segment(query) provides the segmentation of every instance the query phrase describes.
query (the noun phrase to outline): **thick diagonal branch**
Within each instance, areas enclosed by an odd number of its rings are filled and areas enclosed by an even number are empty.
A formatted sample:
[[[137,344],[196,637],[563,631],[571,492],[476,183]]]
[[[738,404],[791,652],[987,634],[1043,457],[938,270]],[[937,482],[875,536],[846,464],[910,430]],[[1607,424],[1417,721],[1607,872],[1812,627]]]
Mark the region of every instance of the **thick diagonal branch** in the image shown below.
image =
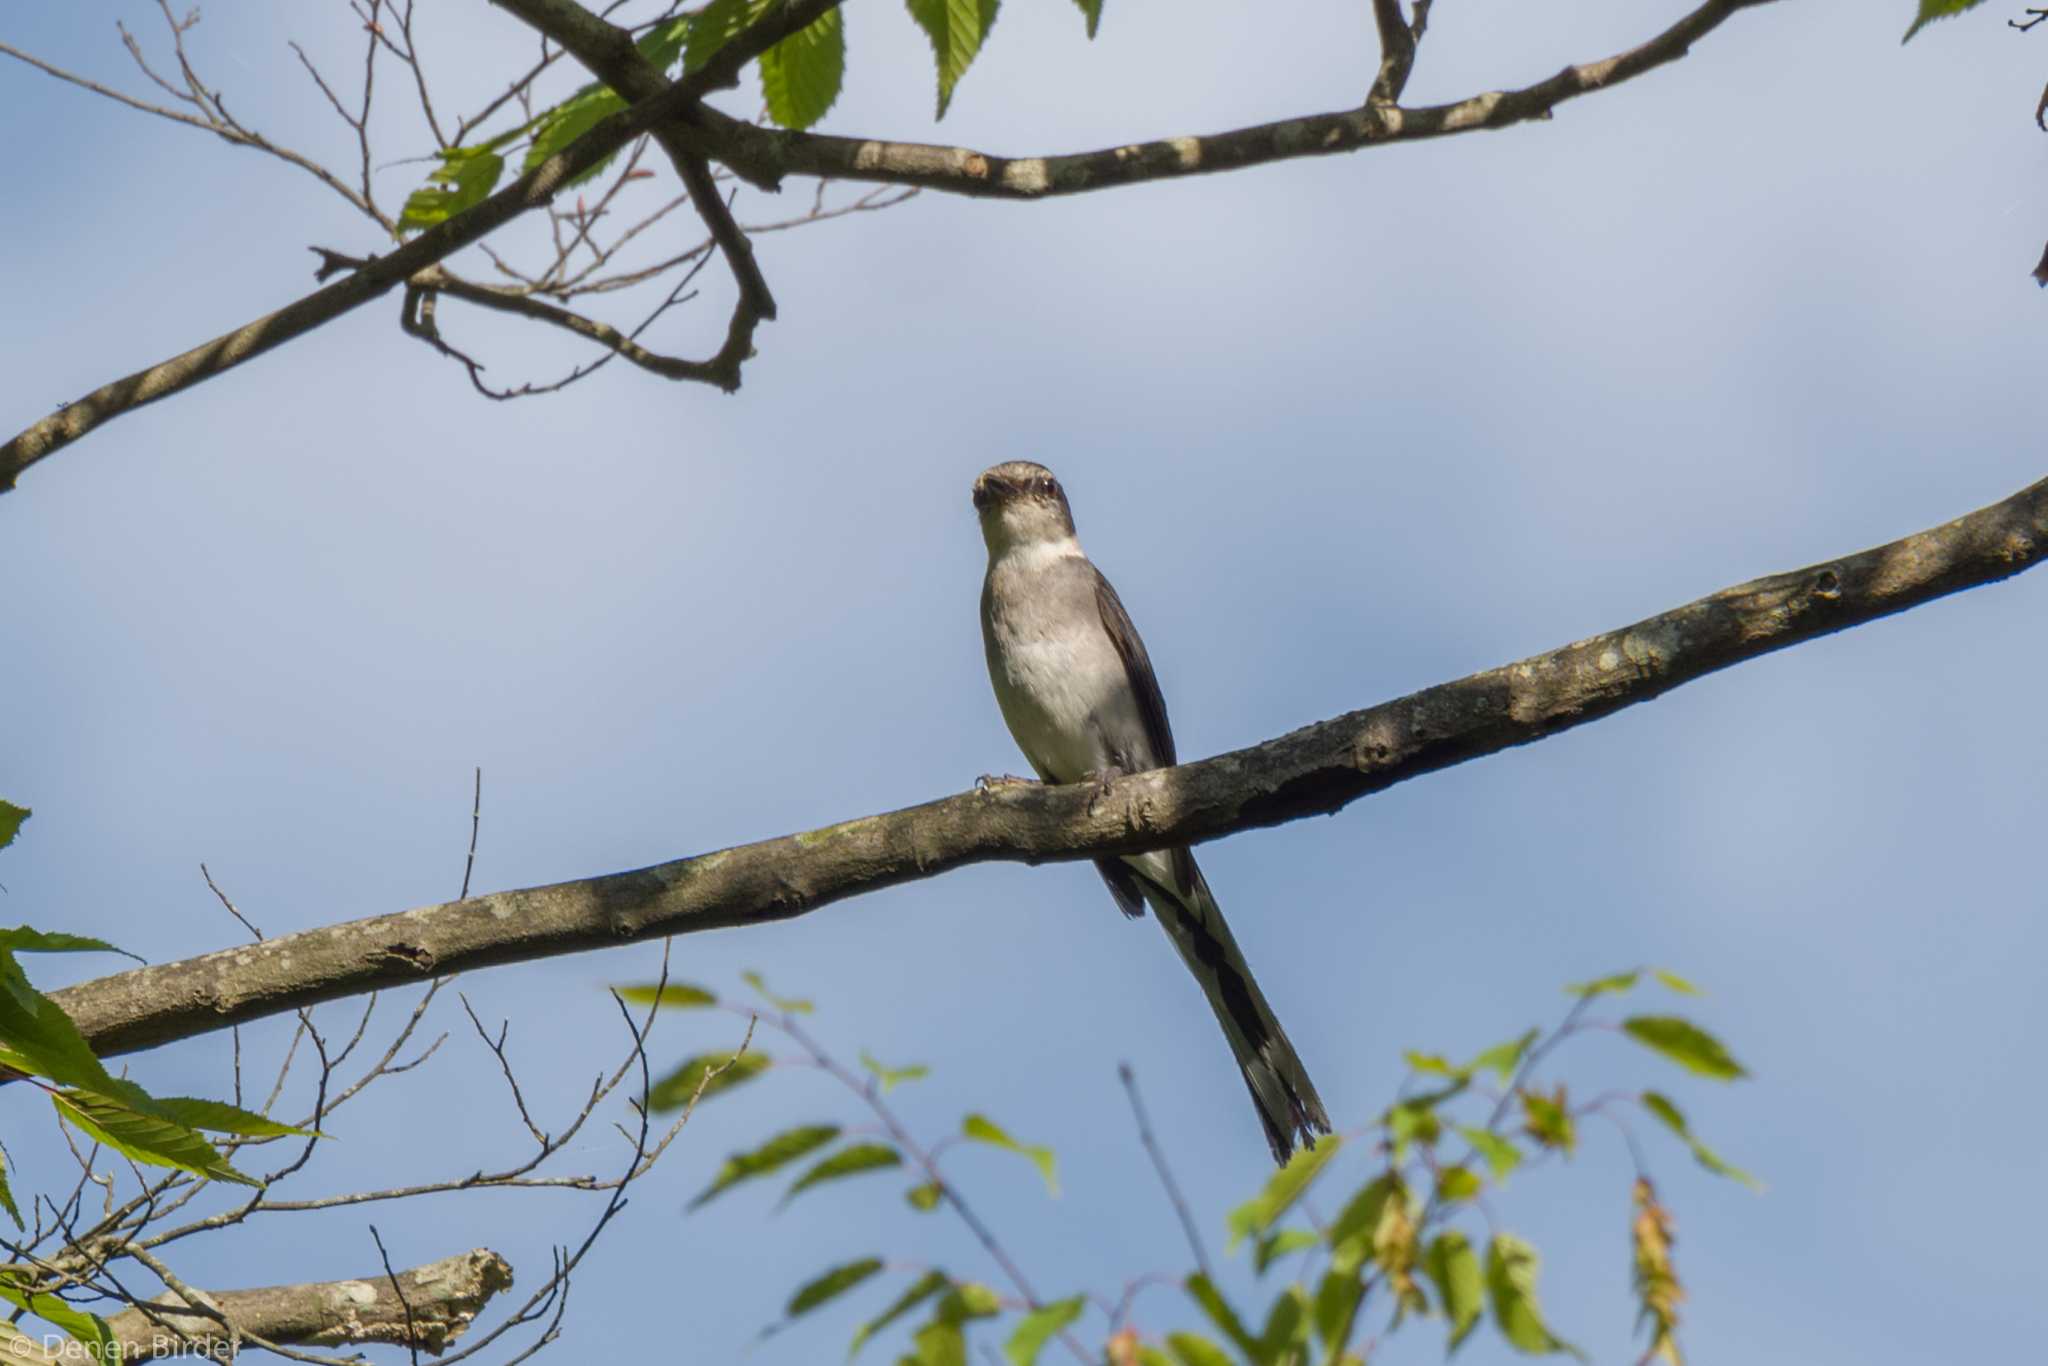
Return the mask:
[[[512,1267],[494,1252],[478,1249],[402,1272],[394,1279],[380,1271],[359,1279],[205,1293],[203,1297],[247,1333],[293,1347],[338,1347],[372,1343],[396,1344],[439,1356],[464,1333],[490,1299],[513,1283]],[[106,1321],[126,1360],[225,1355],[231,1339],[209,1312],[193,1309],[172,1294],[112,1316]],[[97,1360],[82,1343],[70,1342],[31,1353],[24,1339],[0,1349],[0,1359],[64,1366]]]
[[[120,1053],[351,994],[481,967],[680,933],[790,918],[842,899],[983,861],[1070,860],[1191,842],[1328,812],[1395,783],[1580,725],[1730,665],[2021,572],[2048,552],[2048,478],[2009,498],[1957,520],[1862,553],[1745,583],[1606,634],[1313,725],[1254,747],[1173,768],[1123,777],[1110,786],[1001,787],[646,868],[354,921],[99,979],[54,994],[100,1053]]]

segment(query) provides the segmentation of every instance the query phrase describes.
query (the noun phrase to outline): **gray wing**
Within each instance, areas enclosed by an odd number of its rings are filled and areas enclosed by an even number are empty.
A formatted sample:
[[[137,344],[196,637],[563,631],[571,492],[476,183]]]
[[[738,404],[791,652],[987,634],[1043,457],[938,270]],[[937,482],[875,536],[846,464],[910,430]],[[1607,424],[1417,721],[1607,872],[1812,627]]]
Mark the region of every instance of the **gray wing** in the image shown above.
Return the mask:
[[[1162,693],[1145,646],[1113,587],[1093,564],[1097,606],[1103,626],[1121,658],[1134,693],[1151,752],[1149,764],[1132,755],[1134,771],[1177,764],[1176,751]],[[1173,876],[1180,892],[1191,893],[1195,882],[1195,867],[1190,852],[1184,847],[1168,851],[1172,860]],[[1117,862],[1117,867],[1132,884],[1123,887],[1105,866],[1110,860],[1097,862],[1114,896],[1127,914],[1138,914],[1130,907],[1135,884],[1127,865]]]

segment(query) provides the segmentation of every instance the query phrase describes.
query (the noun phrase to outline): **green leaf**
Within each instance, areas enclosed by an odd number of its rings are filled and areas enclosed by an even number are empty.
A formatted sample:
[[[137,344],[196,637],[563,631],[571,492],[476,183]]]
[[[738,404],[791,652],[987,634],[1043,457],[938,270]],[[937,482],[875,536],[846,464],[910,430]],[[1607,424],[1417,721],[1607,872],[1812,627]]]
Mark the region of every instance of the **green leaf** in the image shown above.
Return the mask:
[[[977,1113],[968,1115],[963,1121],[962,1132],[965,1137],[1011,1151],[1026,1157],[1037,1167],[1051,1194],[1056,1197],[1059,1193],[1053,1150],[1048,1147],[1021,1144],[984,1116]]]
[[[1576,1143],[1575,1121],[1566,1104],[1564,1087],[1560,1083],[1554,1097],[1547,1097],[1538,1092],[1525,1089],[1519,1093],[1525,1116],[1524,1131],[1541,1146],[1561,1150],[1567,1158],[1574,1154]]]
[[[251,1137],[327,1137],[315,1131],[281,1123],[223,1102],[194,1098],[151,1098],[150,1105],[156,1114],[193,1129]]]
[[[533,123],[533,136],[522,164],[522,172],[530,172],[550,158],[559,153],[603,119],[626,108],[628,103],[609,87],[598,82],[581,88],[567,99],[537,116]],[[615,153],[564,181],[564,188],[586,183],[604,172],[616,157]]]
[[[845,40],[840,10],[833,9],[808,26],[763,51],[759,63],[764,99],[771,120],[787,129],[802,130],[813,126],[831,107],[841,92],[845,63]]]
[[[1585,999],[1609,993],[1621,993],[1633,988],[1640,976],[1640,971],[1628,971],[1568,986],[1566,990],[1569,994]]]
[[[51,1091],[51,1099],[60,1117],[94,1140],[140,1163],[189,1171],[200,1176],[253,1186],[261,1184],[230,1166],[210,1143],[193,1129],[160,1116],[144,1113],[120,1101],[88,1090]]]
[[[1390,1171],[1382,1173],[1356,1192],[1327,1230],[1326,1236],[1332,1251],[1332,1267],[1341,1271],[1350,1271],[1361,1265],[1371,1255],[1375,1234],[1379,1227],[1388,1201],[1392,1199],[1405,1199],[1405,1192],[1397,1175]]]
[[[0,849],[14,842],[22,823],[32,815],[32,810],[0,799]]]
[[[1000,0],[906,0],[908,12],[930,40],[939,77],[935,120],[944,118],[956,85],[979,52],[997,16]]]
[[[1181,1366],[1234,1366],[1225,1350],[1200,1335],[1183,1332],[1174,1332],[1167,1335],[1166,1343]]]
[[[59,1296],[45,1293],[28,1293],[14,1277],[0,1277],[0,1298],[48,1322],[88,1349],[84,1359],[91,1361],[119,1361],[125,1358],[123,1350],[101,1316],[75,1309]],[[33,1360],[44,1354],[38,1353],[20,1359]]]
[[[687,1209],[694,1210],[738,1183],[768,1175],[831,1141],[841,1132],[840,1126],[832,1123],[796,1127],[782,1131],[750,1151],[731,1154],[715,1176],[711,1184],[690,1201]]]
[[[781,1203],[785,1205],[799,1193],[816,1185],[865,1172],[901,1166],[902,1158],[897,1149],[885,1144],[869,1142],[852,1144],[812,1166],[795,1180],[784,1194]]]
[[[898,1084],[922,1079],[929,1074],[929,1067],[920,1063],[898,1068],[891,1068],[883,1065],[864,1049],[860,1054],[860,1061],[863,1067],[877,1079],[883,1094],[887,1094]]]
[[[1357,1267],[1342,1271],[1332,1269],[1325,1274],[1318,1289],[1313,1310],[1314,1326],[1318,1340],[1333,1354],[1349,1339],[1355,1320],[1357,1307],[1363,1295],[1364,1287]]]
[[[942,1193],[941,1188],[937,1182],[925,1182],[908,1190],[905,1195],[906,1201],[919,1212],[929,1212],[936,1208],[940,1201]]]
[[[1476,1153],[1485,1160],[1495,1182],[1503,1182],[1522,1160],[1522,1153],[1512,1142],[1487,1130],[1469,1126],[1458,1126],[1455,1131],[1471,1145]]]
[[[1091,40],[1095,38],[1098,30],[1102,12],[1103,0],[1074,0],[1086,19],[1086,36]]]
[[[709,1098],[753,1079],[772,1065],[772,1059],[760,1053],[721,1051],[699,1055],[687,1060],[653,1087],[649,1095],[649,1108],[658,1113],[681,1109],[697,1097],[701,1084],[703,1098]]]
[[[1437,1177],[1436,1192],[1439,1201],[1447,1204],[1474,1198],[1483,1188],[1483,1180],[1475,1173],[1463,1165],[1441,1169]]]
[[[443,151],[441,165],[427,175],[428,185],[414,191],[405,204],[398,223],[399,235],[437,225],[465,211],[484,200],[494,190],[505,166],[502,156],[487,146],[450,148]]]
[[[1320,1235],[1308,1229],[1283,1229],[1254,1238],[1252,1263],[1256,1274],[1262,1276],[1275,1261],[1321,1243]]]
[[[884,1262],[878,1257],[868,1257],[832,1268],[798,1288],[785,1307],[785,1317],[794,1319],[842,1295],[880,1272]]]
[[[1342,1146],[1341,1136],[1328,1134],[1314,1144],[1295,1153],[1288,1163],[1270,1177],[1261,1193],[1232,1211],[1228,1218],[1229,1238],[1228,1247],[1233,1250],[1244,1237],[1264,1235],[1299,1200]]]
[[[25,1226],[6,1178],[4,1150],[0,1150],[0,1208],[4,1208],[18,1229],[25,1231]]]
[[[1471,1067],[1460,1068],[1451,1063],[1442,1054],[1425,1054],[1415,1050],[1404,1050],[1402,1057],[1411,1069],[1419,1073],[1442,1076],[1447,1078],[1460,1079],[1470,1075]]]
[[[670,982],[664,985],[651,984],[617,987],[613,988],[622,1000],[630,1004],[648,1005],[654,1004],[664,1008],[694,1008],[715,1005],[719,999],[714,993],[693,984]]]
[[[753,971],[742,973],[742,979],[775,1008],[787,1014],[811,1014],[815,1005],[809,999],[781,997],[770,991],[760,973]]]
[[[684,54],[684,71],[692,72],[700,68],[735,36],[749,26],[766,8],[768,0],[712,0],[697,15],[689,26]]]
[[[1755,1190],[1762,1190],[1761,1184],[1749,1173],[1726,1162],[1704,1144],[1691,1132],[1683,1114],[1674,1103],[1660,1093],[1646,1090],[1640,1097],[1643,1106],[1687,1143],[1699,1164],[1714,1174],[1732,1178]]]
[[[1085,1296],[1077,1295],[1066,1299],[1050,1303],[1025,1315],[1004,1346],[1003,1356],[1013,1366],[1034,1366],[1045,1344],[1081,1316],[1085,1305]]]
[[[1452,1229],[1432,1241],[1425,1253],[1422,1269],[1437,1290],[1449,1324],[1447,1354],[1456,1351],[1476,1325],[1483,1306],[1483,1283],[1478,1259],[1465,1235]]]
[[[1310,1325],[1310,1307],[1306,1292],[1299,1284],[1290,1284],[1273,1302],[1258,1341],[1257,1361],[1280,1364],[1294,1360],[1282,1355],[1291,1347],[1307,1343]]]
[[[1433,1099],[1419,1098],[1397,1103],[1389,1108],[1384,1120],[1397,1155],[1403,1154],[1410,1143],[1419,1143],[1425,1146],[1434,1144],[1441,1136],[1441,1123],[1435,1112]]]
[[[1701,995],[1700,989],[1688,980],[1666,969],[1656,969],[1653,974],[1659,982],[1670,990],[1686,995]]]
[[[1902,39],[1902,43],[1909,41],[1926,25],[1935,20],[1955,16],[1980,4],[1983,0],[1921,0],[1917,15]]]
[[[12,952],[59,952],[104,951],[119,954],[139,962],[147,961],[102,939],[59,932],[46,932],[25,925],[12,929],[0,929],[0,948]]]
[[[1521,1352],[1532,1354],[1567,1352],[1584,1360],[1578,1349],[1555,1337],[1544,1322],[1535,1294],[1539,1260],[1535,1249],[1524,1240],[1508,1233],[1496,1234],[1489,1245],[1485,1274],[1486,1289],[1496,1323],[1511,1345]]]
[[[1622,1028],[1630,1037],[1693,1072],[1719,1080],[1733,1080],[1749,1075],[1713,1036],[1683,1018],[1670,1016],[1636,1016],[1623,1021]]]
[[[913,1341],[917,1354],[914,1360],[922,1366],[966,1366],[966,1344],[962,1325],[970,1319],[991,1317],[1000,1312],[1001,1298],[989,1287],[969,1282],[956,1285],[939,1300],[931,1320],[914,1335]]]
[[[106,1093],[116,1089],[112,1079],[67,1014],[30,984],[11,952],[0,950],[0,1063],[57,1083]]]
[[[1510,1079],[1541,1032],[1532,1027],[1516,1038],[1482,1051],[1468,1066],[1467,1071],[1492,1070],[1503,1084]]]
[[[1234,1310],[1206,1275],[1195,1273],[1187,1277],[1184,1283],[1186,1291],[1209,1319],[1238,1349],[1256,1360],[1257,1342],[1248,1332]]]
[[[869,1320],[858,1329],[849,1347],[848,1360],[852,1359],[870,1338],[927,1299],[948,1287],[951,1281],[941,1272],[933,1269],[914,1282],[878,1316]]]
[[[636,41],[636,47],[649,63],[665,72],[681,57],[693,21],[692,16],[685,14],[676,16],[658,24]]]

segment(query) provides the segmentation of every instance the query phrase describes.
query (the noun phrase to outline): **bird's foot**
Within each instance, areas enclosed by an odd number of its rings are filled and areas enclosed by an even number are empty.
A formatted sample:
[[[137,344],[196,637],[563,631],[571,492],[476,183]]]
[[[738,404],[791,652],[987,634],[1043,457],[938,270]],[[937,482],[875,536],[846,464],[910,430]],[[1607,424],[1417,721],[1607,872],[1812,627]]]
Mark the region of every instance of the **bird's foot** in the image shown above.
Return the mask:
[[[1037,780],[1008,774],[982,774],[975,781],[975,792],[988,793],[1001,788],[1028,785],[1038,785]]]
[[[1096,807],[1107,795],[1115,780],[1127,775],[1124,769],[1111,765],[1083,774],[1083,781],[1092,785],[1094,790],[1089,803],[1089,813],[1093,813]]]

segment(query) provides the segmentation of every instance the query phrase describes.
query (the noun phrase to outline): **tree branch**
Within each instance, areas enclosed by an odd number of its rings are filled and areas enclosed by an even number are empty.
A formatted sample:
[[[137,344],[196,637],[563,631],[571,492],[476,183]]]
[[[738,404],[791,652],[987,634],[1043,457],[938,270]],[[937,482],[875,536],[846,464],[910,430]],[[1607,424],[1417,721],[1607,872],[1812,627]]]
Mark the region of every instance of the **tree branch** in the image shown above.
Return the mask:
[[[338,1346],[373,1342],[407,1345],[438,1356],[460,1337],[492,1297],[513,1284],[512,1267],[494,1252],[478,1249],[389,1276],[381,1272],[359,1279],[207,1293],[204,1297],[244,1331],[272,1342],[296,1346]],[[173,1293],[111,1316],[107,1322],[126,1359],[225,1353],[230,1338],[210,1312],[192,1309]],[[20,1352],[27,1343],[16,1340],[0,1356],[57,1364],[92,1360],[89,1350],[77,1341],[42,1350],[40,1358]]]
[[[1861,553],[1739,585],[1626,627],[1200,762],[1123,777],[1108,787],[1023,785],[966,793],[910,808],[646,868],[354,921],[102,978],[53,994],[102,1056],[130,1051],[368,990],[482,967],[687,932],[790,918],[846,898],[978,862],[1070,860],[1193,842],[1327,812],[1399,782],[1577,726],[1738,662],[2016,574],[2048,554],[2048,478],[1966,517]]]
[[[1157,180],[1238,170],[1251,166],[1502,127],[1549,116],[1558,104],[1611,87],[1685,56],[1692,45],[1737,12],[1774,0],[1709,0],[1665,30],[1636,48],[1604,59],[1570,66],[1548,79],[1516,89],[1483,93],[1454,103],[1413,109],[1379,103],[1199,136],[1184,136],[1064,155],[1009,158],[964,148],[798,132],[754,126],[707,107],[689,112],[706,131],[710,154],[753,182],[773,184],[789,174],[916,186],[977,197],[1033,199],[1095,191]]]

